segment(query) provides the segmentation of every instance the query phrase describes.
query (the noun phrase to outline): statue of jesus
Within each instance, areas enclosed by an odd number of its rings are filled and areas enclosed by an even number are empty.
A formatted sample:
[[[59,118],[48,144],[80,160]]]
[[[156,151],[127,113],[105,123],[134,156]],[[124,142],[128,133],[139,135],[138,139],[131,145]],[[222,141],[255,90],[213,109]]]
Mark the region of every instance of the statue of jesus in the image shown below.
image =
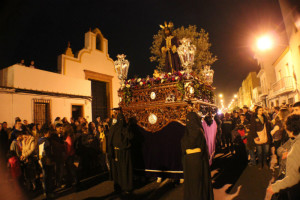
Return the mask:
[[[179,71],[182,69],[180,64],[180,60],[177,51],[177,47],[179,46],[179,42],[178,39],[174,36],[172,34],[173,23],[171,21],[168,25],[165,21],[165,25],[160,25],[160,27],[164,29],[164,40],[162,41],[161,48],[162,55],[165,57],[165,66],[164,71],[168,73],[168,72],[172,72]]]

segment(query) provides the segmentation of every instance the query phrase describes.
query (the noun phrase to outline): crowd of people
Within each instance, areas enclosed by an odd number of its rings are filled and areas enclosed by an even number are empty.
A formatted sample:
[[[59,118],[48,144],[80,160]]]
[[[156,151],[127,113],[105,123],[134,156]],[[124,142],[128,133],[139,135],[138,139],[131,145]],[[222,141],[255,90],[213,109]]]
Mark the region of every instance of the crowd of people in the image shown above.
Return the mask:
[[[130,194],[133,189],[133,172],[132,143],[134,135],[133,126],[136,122],[130,118],[127,124],[122,112],[118,111],[110,118],[103,120],[99,117],[93,122],[88,123],[86,119],[80,117],[76,120],[71,117],[70,122],[65,118],[56,118],[53,123],[39,124],[28,124],[27,120],[22,120],[17,116],[13,128],[8,128],[6,122],[0,123],[0,138],[1,156],[6,157],[7,165],[11,175],[21,186],[25,186],[29,190],[35,190],[41,184],[46,198],[52,198],[55,188],[63,188],[69,186],[77,186],[82,178],[86,177],[99,170],[109,170],[114,186],[115,192],[120,193]],[[267,191],[270,195],[279,195],[291,199],[296,187],[299,187],[300,175],[299,171],[300,163],[297,157],[300,152],[299,146],[300,118],[300,101],[291,106],[283,105],[270,110],[255,106],[251,112],[246,105],[240,110],[219,115],[208,112],[206,116],[202,118],[197,112],[188,112],[185,132],[181,141],[185,186],[184,191],[185,199],[193,199],[198,198],[213,199],[213,193],[210,172],[210,168],[216,151],[223,149],[227,152],[230,152],[239,159],[246,162],[251,166],[256,166],[260,169],[272,170],[274,179]]]
[[[217,148],[224,148],[242,161],[248,161],[248,165],[253,166],[257,166],[259,170],[265,169],[272,170],[273,176],[273,184],[269,186],[268,191],[269,195],[275,193],[275,196],[281,196],[277,199],[295,199],[295,195],[300,195],[294,192],[299,189],[300,175],[300,158],[295,158],[299,149],[299,139],[298,135],[300,131],[300,102],[298,102],[293,105],[288,105],[284,104],[279,107],[275,107],[271,109],[262,108],[261,106],[254,106],[253,111],[250,111],[248,107],[244,106],[242,110],[234,111],[232,114],[226,113],[220,116],[220,131],[218,133],[216,141]]]
[[[28,124],[27,120],[22,121],[18,116],[12,129],[8,127],[6,122],[0,123],[0,150],[2,158],[6,158],[7,164],[11,177],[17,181],[21,187],[30,191],[35,191],[37,187],[42,186],[44,191],[44,195],[48,198],[52,198],[55,188],[64,188],[70,186],[78,186],[80,180],[101,171],[107,170],[107,166],[106,153],[107,149],[106,142],[110,125],[113,121],[109,119],[102,121],[98,116],[95,122],[87,122],[85,118],[79,117],[76,121],[71,117],[70,122],[65,118],[57,117],[53,123],[46,123],[42,125],[38,124]]]

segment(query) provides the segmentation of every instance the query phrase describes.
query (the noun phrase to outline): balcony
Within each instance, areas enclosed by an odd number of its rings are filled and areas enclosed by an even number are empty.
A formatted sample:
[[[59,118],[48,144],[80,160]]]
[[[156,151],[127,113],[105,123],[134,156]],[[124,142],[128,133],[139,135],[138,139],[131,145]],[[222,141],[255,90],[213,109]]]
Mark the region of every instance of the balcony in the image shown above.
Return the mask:
[[[296,89],[294,81],[294,78],[291,76],[287,76],[289,77],[285,77],[276,82],[272,85],[273,95],[276,96],[274,95],[279,95],[294,91]]]

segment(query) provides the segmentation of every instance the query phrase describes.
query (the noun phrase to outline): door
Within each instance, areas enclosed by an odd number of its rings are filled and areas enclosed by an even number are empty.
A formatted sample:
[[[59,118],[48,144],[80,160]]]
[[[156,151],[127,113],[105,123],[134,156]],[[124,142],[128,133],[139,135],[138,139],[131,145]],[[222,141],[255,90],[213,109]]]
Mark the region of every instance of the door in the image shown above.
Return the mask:
[[[83,105],[72,105],[72,116],[76,121],[78,118],[79,117],[83,117]]]
[[[95,121],[97,116],[100,116],[102,120],[103,120],[108,117],[108,108],[109,110],[108,103],[109,98],[108,85],[109,83],[99,81],[91,80],[92,84],[92,120]]]

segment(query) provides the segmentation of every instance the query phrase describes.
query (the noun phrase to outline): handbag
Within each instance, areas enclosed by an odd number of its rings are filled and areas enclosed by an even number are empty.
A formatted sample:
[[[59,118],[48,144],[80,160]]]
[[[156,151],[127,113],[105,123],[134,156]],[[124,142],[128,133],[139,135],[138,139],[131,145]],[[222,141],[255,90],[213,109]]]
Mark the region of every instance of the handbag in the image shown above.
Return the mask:
[[[266,129],[266,125],[264,125],[264,127],[262,131],[257,131],[257,134],[260,140],[259,141],[255,140],[253,141],[257,144],[263,144],[268,142],[267,132]]]

